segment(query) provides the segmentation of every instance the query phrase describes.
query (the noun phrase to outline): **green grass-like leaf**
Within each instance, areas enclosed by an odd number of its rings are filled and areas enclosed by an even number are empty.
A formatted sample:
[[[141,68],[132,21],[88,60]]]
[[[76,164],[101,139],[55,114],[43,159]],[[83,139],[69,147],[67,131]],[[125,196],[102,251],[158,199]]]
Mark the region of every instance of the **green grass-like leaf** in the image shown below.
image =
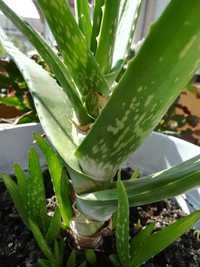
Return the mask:
[[[94,3],[93,25],[92,30],[91,42],[91,46],[90,48],[92,52],[95,56],[98,43],[97,45],[97,40],[100,30],[102,20],[103,12],[103,7],[105,3],[105,0],[95,0]]]
[[[76,20],[77,20],[79,27],[84,35],[86,39],[88,46],[89,48],[90,46],[90,42],[91,38],[92,28],[90,17],[90,8],[88,0],[76,0],[75,3]]]
[[[74,250],[73,249],[67,261],[66,267],[76,267],[76,251]]]
[[[132,241],[131,247],[132,267],[142,266],[140,265],[156,255],[172,243],[179,237],[191,228],[200,218],[200,211],[196,211],[191,214],[180,219],[176,222],[152,234],[153,225],[149,225],[143,230],[140,231]]]
[[[19,193],[22,200],[25,208],[26,210],[26,212],[28,212],[27,209],[27,185],[28,181],[27,177],[28,178],[25,174],[20,165],[16,164],[14,166],[15,173],[17,180],[17,184],[19,189]]]
[[[47,229],[47,215],[46,200],[44,184],[43,177],[41,169],[38,155],[35,149],[31,148],[29,152],[29,174],[27,178],[27,186],[26,188],[27,192],[26,191],[27,197],[26,195],[27,201],[27,213],[30,219],[43,229],[45,233]]]
[[[8,191],[12,199],[15,204],[17,210],[24,222],[24,223],[28,225],[27,215],[25,206],[24,205],[23,199],[21,197],[18,185],[15,183],[11,177],[5,174],[3,174],[1,175]]]
[[[50,262],[52,267],[58,266],[57,265],[54,255],[51,250],[47,243],[38,226],[31,220],[29,220],[29,224],[30,228],[33,233],[34,237],[35,238],[37,243],[41,250]]]
[[[112,59],[114,47],[116,31],[117,31],[119,12],[120,4],[120,0],[115,0],[113,1],[109,0],[105,0],[105,7],[104,5],[105,10],[102,18],[102,22],[100,31],[99,36],[99,40],[96,52],[96,58],[101,68],[103,73],[109,73],[112,67]]]
[[[118,198],[117,218],[116,231],[116,244],[118,256],[122,265],[122,266],[126,266],[129,267],[130,265],[130,249],[129,238],[129,208],[128,197],[124,186],[122,182],[123,181],[118,180],[117,184]]]
[[[60,231],[61,227],[61,215],[59,209],[60,208],[56,208],[56,209],[53,216],[50,221],[50,222],[45,238],[48,242],[50,242],[54,241],[57,237]]]
[[[71,192],[71,188],[70,186],[68,177],[63,163],[56,153],[44,139],[40,136],[35,134],[34,137],[44,154],[48,164],[48,168],[51,176],[51,179],[56,197],[58,206],[65,226],[69,226],[70,221],[72,217],[73,211],[72,213]]]
[[[130,0],[124,0],[120,1],[120,12],[117,29],[114,49],[113,62],[114,66],[119,60],[121,60],[125,61],[126,57],[129,55],[129,51],[132,44],[133,44],[135,31],[137,22],[139,17],[142,0],[138,0],[134,1]]]

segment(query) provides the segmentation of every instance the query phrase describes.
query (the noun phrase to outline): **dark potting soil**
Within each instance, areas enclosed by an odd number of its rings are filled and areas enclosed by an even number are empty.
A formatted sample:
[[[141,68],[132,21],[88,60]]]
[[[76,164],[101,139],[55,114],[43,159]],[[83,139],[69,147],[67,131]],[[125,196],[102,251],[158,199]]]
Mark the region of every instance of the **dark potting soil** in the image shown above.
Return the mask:
[[[24,225],[15,209],[11,199],[3,183],[0,182],[0,267],[30,267],[35,266],[38,259],[42,257],[42,254],[38,248],[30,231]],[[141,267],[200,267],[200,243],[197,242],[193,236],[193,232],[191,230],[162,252]],[[182,211],[179,209],[174,201],[163,201],[158,203],[141,207],[130,209],[131,219],[131,232],[134,234],[135,229],[151,221],[156,221],[156,228],[158,229],[172,223],[183,215]],[[106,252],[101,251],[97,252],[97,267],[103,267],[112,266],[108,259],[108,255],[112,252],[113,242],[113,237],[107,237],[104,241],[103,250]],[[52,193],[51,185],[47,182],[46,186],[47,190],[47,197],[51,197]],[[49,204],[51,207],[51,200]]]

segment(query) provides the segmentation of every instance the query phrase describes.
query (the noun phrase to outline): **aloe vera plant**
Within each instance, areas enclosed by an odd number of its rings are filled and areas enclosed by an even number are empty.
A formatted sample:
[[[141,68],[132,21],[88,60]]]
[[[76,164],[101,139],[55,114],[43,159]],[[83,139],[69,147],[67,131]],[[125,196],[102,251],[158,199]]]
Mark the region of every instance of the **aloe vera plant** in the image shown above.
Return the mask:
[[[9,40],[4,32],[0,29],[0,41],[6,50],[15,61],[29,86],[43,128],[52,144],[64,161],[74,191],[73,206],[75,210],[75,215],[69,223],[65,204],[60,200],[59,205],[62,209],[62,218],[66,226],[70,226],[77,240],[81,240],[96,233],[111,217],[113,213],[117,208],[119,196],[114,178],[121,165],[139,146],[152,131],[166,111],[190,79],[200,64],[200,35],[199,18],[200,2],[196,0],[191,2],[186,0],[181,1],[177,0],[171,1],[163,14],[152,27],[138,54],[134,58],[127,60],[130,52],[141,1],[123,0],[95,0],[93,6],[93,12],[90,12],[90,6],[87,0],[80,1],[76,0],[76,14],[74,18],[67,0],[38,0],[37,2],[52,31],[62,57],[57,56],[54,51],[41,36],[10,9],[4,2],[0,0],[0,9],[18,28],[25,35],[47,63],[57,79],[58,83],[42,68],[19,51]],[[200,185],[200,157],[198,156],[171,169],[137,179],[122,182],[126,189],[130,206],[135,206],[155,202],[181,193],[193,187]],[[48,162],[52,164],[51,153],[46,144],[40,137],[36,137],[38,144],[45,154]],[[56,195],[58,201],[60,192]]]

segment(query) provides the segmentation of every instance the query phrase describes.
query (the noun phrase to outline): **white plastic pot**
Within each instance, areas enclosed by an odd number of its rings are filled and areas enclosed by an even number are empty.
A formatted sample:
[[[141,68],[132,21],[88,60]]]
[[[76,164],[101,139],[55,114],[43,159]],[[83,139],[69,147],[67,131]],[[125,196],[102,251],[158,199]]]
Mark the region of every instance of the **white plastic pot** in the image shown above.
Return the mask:
[[[132,155],[128,159],[125,164],[126,167],[137,168],[141,171],[143,175],[147,175],[176,165],[193,157],[200,154],[200,147],[175,137],[169,136],[162,134],[158,133],[154,133],[149,137],[148,137],[140,148]],[[188,214],[193,211],[200,209],[200,188],[196,188],[176,197],[176,199],[179,205],[186,214]],[[194,226],[200,230],[200,222]]]
[[[171,167],[200,154],[200,147],[174,137],[158,133],[154,133],[149,137],[148,137],[140,148],[132,155],[129,158],[123,166],[134,168],[139,168],[143,175],[147,175]],[[33,132],[37,132],[41,133],[43,132],[40,124],[34,123],[19,125],[14,126],[6,124],[0,124],[0,172],[5,172],[13,175],[13,163],[19,163],[25,171],[27,168],[27,154],[31,145],[37,147],[33,142],[32,135]],[[200,209],[200,188],[196,188],[176,197],[178,203],[185,213],[188,214],[192,211]],[[40,155],[41,165],[45,166],[44,158],[38,149],[38,151]],[[195,226],[200,229],[200,223]]]
[[[32,135],[35,132],[41,133],[43,132],[41,127],[40,124],[36,123],[27,123],[29,124],[18,125],[0,124],[0,172],[4,172],[9,174],[13,174],[13,164],[15,163],[19,163],[22,167],[23,169],[27,169],[27,154],[29,149],[31,145],[37,147],[33,144],[33,140]],[[38,152],[40,153],[41,163],[43,166],[44,164],[44,160],[38,148]]]

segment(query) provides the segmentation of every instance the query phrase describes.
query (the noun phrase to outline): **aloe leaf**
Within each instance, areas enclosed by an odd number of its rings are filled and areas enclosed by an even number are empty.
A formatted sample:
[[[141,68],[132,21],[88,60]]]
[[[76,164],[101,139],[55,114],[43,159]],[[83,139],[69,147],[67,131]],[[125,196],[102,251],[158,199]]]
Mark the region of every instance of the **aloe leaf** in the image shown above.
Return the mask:
[[[105,0],[94,0],[94,6],[93,23],[92,31],[91,42],[91,50],[95,56],[96,53],[97,45],[97,40],[100,30],[102,19],[103,13],[103,9],[105,2]]]
[[[65,246],[64,239],[60,239],[58,242],[59,250],[59,254],[58,252],[59,256],[59,262],[61,266],[62,266],[64,255]]]
[[[68,69],[66,67],[45,40],[41,37],[39,33],[33,29],[14,12],[1,0],[0,1],[0,9],[29,40],[37,50],[51,68],[57,78],[72,104],[75,109],[80,122],[84,124],[90,120],[79,98],[74,84],[71,78],[68,73]]]
[[[128,56],[128,52],[133,41],[137,20],[139,16],[142,0],[122,0],[120,6],[120,15],[119,19],[114,48],[113,62],[113,66],[118,60],[126,58]]]
[[[120,0],[116,0],[112,1],[108,0],[105,0],[105,7],[104,5],[105,10],[103,15],[101,27],[99,35],[99,40],[96,52],[96,59],[99,64],[101,68],[103,73],[109,73],[111,69],[112,65],[112,59],[114,47],[115,37],[117,29],[120,4]]]
[[[43,177],[41,169],[38,155],[35,149],[31,148],[29,152],[29,175],[27,178],[26,196],[27,202],[27,213],[30,219],[32,220],[44,230],[42,231],[46,231],[47,225],[47,215],[46,200],[44,184]]]
[[[94,250],[92,249],[86,249],[85,251],[85,255],[87,262],[91,265],[95,265],[97,261],[96,255]]]
[[[37,263],[37,267],[50,267],[49,261],[44,259],[39,259]]]
[[[103,179],[111,179],[115,173],[120,164],[127,158],[129,154],[136,150],[143,140],[148,136],[164,114],[190,79],[200,64],[199,42],[200,40],[200,30],[198,18],[198,11],[200,8],[200,1],[196,0],[192,3],[186,0],[181,1],[173,0],[169,5],[161,17],[153,26],[140,51],[134,59],[129,63],[128,68],[118,84],[104,109],[102,111],[98,119],[89,133],[78,148],[76,154],[84,171],[90,175],[95,176],[97,175]]]
[[[19,193],[21,196],[21,198],[23,201],[25,209],[27,210],[27,205],[26,207],[27,199],[27,177],[23,171],[20,165],[16,164],[14,166],[15,173],[17,180],[17,184],[19,189]]]
[[[60,208],[56,208],[56,209],[52,218],[51,218],[47,233],[45,237],[45,239],[49,242],[54,241],[57,237],[60,231],[61,227],[61,215],[59,209]]]
[[[65,154],[60,153],[61,155],[67,163],[66,167],[70,175],[71,180],[72,178],[72,183],[74,188],[77,193],[81,193],[90,191],[91,190],[96,190],[102,188],[103,184],[101,182],[95,181],[90,177],[81,172],[78,162],[75,157],[74,159],[73,156],[73,150],[70,151],[68,147],[68,152],[67,154],[64,150],[62,151],[66,153]],[[34,134],[34,138],[42,151],[43,151],[47,161],[48,162],[50,157],[52,156],[50,155],[55,153],[55,152],[48,143],[48,142],[43,139],[40,135],[36,134]],[[70,156],[73,158],[70,159]],[[58,152],[60,152],[59,149]]]
[[[3,31],[0,31],[0,40],[7,52],[12,56],[22,73],[32,93],[38,114],[42,125],[52,143],[58,152],[68,165],[70,170],[70,175],[74,182],[74,186],[78,192],[88,191],[91,188],[97,188],[96,182],[86,175],[81,172],[78,162],[73,153],[76,147],[74,140],[74,132],[73,134],[74,127],[72,122],[73,120],[73,110],[66,96],[56,82],[48,73],[32,60],[27,57],[16,48],[7,38]]]
[[[122,267],[117,256],[118,255],[112,254],[108,256],[110,257],[109,258],[111,262],[114,267]]]
[[[2,30],[0,32],[0,40],[2,44],[7,51],[10,55],[15,61],[23,75],[34,98],[36,108],[39,114],[40,119],[43,126],[52,137],[56,135],[55,139],[59,139],[65,147],[71,147],[75,148],[72,135],[72,117],[73,110],[67,98],[61,89],[53,78],[40,66],[32,60],[27,57],[16,48],[9,40]]]
[[[67,261],[66,267],[76,267],[76,251],[74,250],[73,249]]]
[[[105,78],[110,87],[112,88],[113,83],[116,79],[120,73],[122,69],[124,62],[124,60],[119,60],[111,70],[110,72],[104,75]]]
[[[137,255],[138,252],[140,256],[142,254],[140,250],[143,250],[143,247],[146,242],[147,242],[155,227],[155,223],[151,223],[147,225],[141,230],[137,234],[131,241],[130,251],[131,257],[132,267],[135,265],[135,257],[136,259]],[[140,257],[141,256],[137,257],[140,258]],[[137,247],[136,249],[134,248]]]
[[[64,165],[62,161],[58,156],[57,154],[43,138],[38,134],[34,134],[34,138],[44,154],[48,164],[48,168],[50,173],[51,179],[56,197],[57,203],[65,226],[69,226],[69,223],[72,217],[72,211],[71,194],[71,190],[68,177],[66,173]]]
[[[172,168],[141,178],[135,180],[125,181],[124,182],[125,187],[127,191],[130,206],[136,206],[143,205],[156,202],[168,198],[173,197],[182,193],[192,188],[200,185],[200,156],[197,156],[176,166]],[[86,194],[78,195],[78,201],[77,205],[82,212],[92,219],[101,221],[109,219],[117,207],[118,196],[116,188],[116,184],[115,182],[110,186],[114,189],[109,189]]]
[[[57,266],[54,255],[53,254],[45,239],[40,230],[38,226],[31,220],[29,220],[29,224],[30,228],[33,233],[35,239],[39,247],[43,253],[51,263],[51,266]]]
[[[87,266],[87,262],[86,261],[82,262],[79,266],[80,267],[86,267]]]
[[[116,232],[116,245],[118,256],[122,265],[125,266],[130,267],[130,254],[129,233],[129,206],[128,197],[124,186],[122,182],[123,181],[118,180],[117,182],[118,200],[117,217]]]
[[[59,245],[58,241],[55,239],[54,242],[54,253],[56,260],[56,261],[58,264],[58,266],[61,266],[62,262],[60,262],[60,258]]]
[[[88,46],[89,48],[90,46],[90,42],[92,30],[92,27],[90,17],[90,8],[88,0],[76,0],[75,3],[76,18],[78,23],[79,27],[84,35],[86,39]]]
[[[27,216],[26,210],[24,206],[24,203],[19,192],[19,187],[17,185],[10,176],[3,174],[1,174],[2,177],[8,191],[12,199],[19,214],[26,225],[28,225]]]
[[[92,54],[89,52],[86,41],[83,36],[71,12],[67,1],[63,0],[53,0],[55,1],[38,0],[38,3],[45,16],[52,31],[60,49],[63,55],[64,61],[69,70],[70,75],[74,80],[79,90],[83,97],[87,96],[94,93],[95,91],[104,94],[108,94],[108,88],[106,83],[100,71]]]
[[[48,165],[54,189],[54,190],[58,204],[63,220],[63,222],[65,226],[69,226],[70,221],[72,217],[73,212],[72,212],[71,191],[71,185],[70,187],[68,176],[65,169],[64,168],[63,164],[61,164],[59,159],[58,158],[55,153],[53,154],[52,154],[48,160]]]
[[[200,218],[200,211],[196,211],[191,214],[180,219],[176,222],[155,233],[149,233],[149,235],[144,242],[143,242],[141,247],[138,247],[138,243],[134,242],[133,238],[132,249],[133,253],[132,258],[132,265],[130,266],[136,267],[140,266],[143,263],[160,252],[172,243],[179,237],[192,227]]]

